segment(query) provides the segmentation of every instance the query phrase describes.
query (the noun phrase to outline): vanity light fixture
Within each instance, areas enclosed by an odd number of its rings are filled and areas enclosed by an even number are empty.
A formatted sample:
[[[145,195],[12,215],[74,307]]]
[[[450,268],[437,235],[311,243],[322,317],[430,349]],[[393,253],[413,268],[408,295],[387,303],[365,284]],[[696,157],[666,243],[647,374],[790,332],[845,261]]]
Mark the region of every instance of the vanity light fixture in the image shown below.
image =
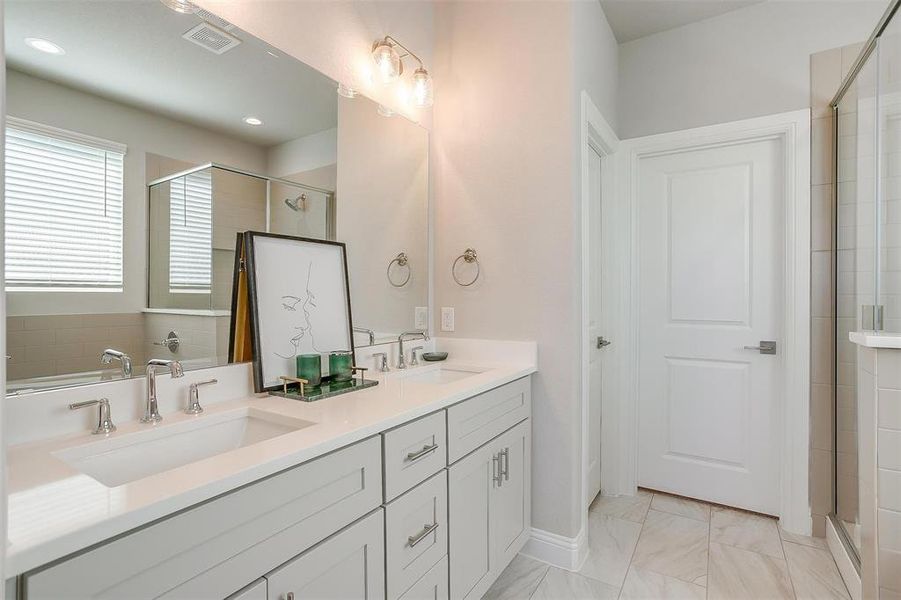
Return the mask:
[[[174,11],[181,14],[193,14],[198,12],[199,8],[194,4],[188,0],[160,0],[165,6]]]
[[[339,81],[337,88],[337,92],[340,96],[351,99],[355,98],[357,96],[358,92],[354,89],[340,82]]]
[[[410,56],[419,63],[419,67],[413,72],[413,100],[416,107],[425,108],[432,106],[433,102],[433,86],[431,77],[420,58],[406,47],[391,36],[386,37],[373,43],[371,54],[382,82],[388,84],[398,80],[403,73],[403,58]],[[403,49],[404,54],[400,54],[397,48]]]
[[[42,38],[36,38],[30,37],[25,39],[25,43],[32,48],[45,53],[55,55],[61,55],[65,54],[65,50],[61,47],[53,42]]]
[[[256,117],[252,116],[243,116],[243,122],[248,125],[253,126],[259,126],[263,124],[263,121]]]

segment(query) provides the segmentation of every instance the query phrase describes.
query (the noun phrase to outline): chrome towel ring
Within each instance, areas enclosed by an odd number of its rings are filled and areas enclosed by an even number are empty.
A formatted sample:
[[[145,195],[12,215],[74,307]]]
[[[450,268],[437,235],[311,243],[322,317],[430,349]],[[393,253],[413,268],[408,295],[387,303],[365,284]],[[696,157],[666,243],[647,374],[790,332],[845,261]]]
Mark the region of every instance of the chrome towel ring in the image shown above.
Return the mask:
[[[389,262],[386,272],[386,274],[390,284],[394,287],[399,288],[405,286],[410,280],[412,273],[408,258],[405,252],[400,252],[396,257]],[[406,275],[402,282],[398,283],[391,277],[391,271],[392,267],[395,263],[400,267],[406,267]]]
[[[456,258],[452,266],[452,275],[456,283],[465,287],[473,285],[478,279],[480,275],[480,264],[478,260],[477,253],[473,248],[467,248],[461,255]],[[458,263],[462,260],[468,264],[475,263],[476,269],[475,275],[470,282],[463,282],[457,277],[456,270]]]

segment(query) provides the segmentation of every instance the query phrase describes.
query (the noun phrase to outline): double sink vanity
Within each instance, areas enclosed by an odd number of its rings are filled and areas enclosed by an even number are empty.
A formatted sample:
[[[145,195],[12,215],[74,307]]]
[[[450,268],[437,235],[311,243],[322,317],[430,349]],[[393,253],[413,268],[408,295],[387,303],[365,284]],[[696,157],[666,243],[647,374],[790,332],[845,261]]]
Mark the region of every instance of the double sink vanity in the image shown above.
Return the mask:
[[[223,598],[297,600],[304,598],[480,598],[530,535],[530,394],[534,360],[502,365],[451,360],[382,374],[376,387],[311,403],[264,395],[218,401],[215,385],[202,393],[203,413],[165,410],[161,423],[122,422],[113,433],[96,435],[86,431],[9,447],[10,488],[9,561],[13,576],[6,588],[20,598]],[[114,419],[117,400],[109,401]],[[165,391],[178,390],[173,379]]]

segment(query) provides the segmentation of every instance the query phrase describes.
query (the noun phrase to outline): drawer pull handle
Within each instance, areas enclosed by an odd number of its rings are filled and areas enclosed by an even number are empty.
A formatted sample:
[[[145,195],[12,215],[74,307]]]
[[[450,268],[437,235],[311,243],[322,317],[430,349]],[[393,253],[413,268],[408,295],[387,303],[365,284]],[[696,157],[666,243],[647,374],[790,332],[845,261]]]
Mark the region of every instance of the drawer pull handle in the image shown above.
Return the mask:
[[[420,450],[415,452],[411,452],[406,455],[406,462],[412,462],[418,460],[418,459],[431,453],[438,449],[439,445],[437,444],[433,444],[425,446]]]
[[[411,548],[417,545],[437,529],[440,523],[436,522],[430,525],[424,525],[424,529],[417,535],[408,537],[408,544]]]

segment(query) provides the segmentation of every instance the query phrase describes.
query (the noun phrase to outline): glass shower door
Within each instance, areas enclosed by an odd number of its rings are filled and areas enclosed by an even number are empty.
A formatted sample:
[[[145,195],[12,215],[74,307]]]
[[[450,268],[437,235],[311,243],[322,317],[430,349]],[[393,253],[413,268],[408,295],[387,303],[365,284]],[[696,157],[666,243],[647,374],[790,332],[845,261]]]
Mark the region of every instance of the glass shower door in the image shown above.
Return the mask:
[[[837,106],[836,241],[835,289],[836,293],[835,352],[835,428],[834,498],[835,515],[847,538],[859,553],[858,461],[857,444],[857,349],[848,339],[849,332],[864,329],[875,329],[874,318],[878,295],[877,287],[879,230],[876,226],[879,208],[876,191],[878,134],[877,121],[877,54],[873,52]]]

